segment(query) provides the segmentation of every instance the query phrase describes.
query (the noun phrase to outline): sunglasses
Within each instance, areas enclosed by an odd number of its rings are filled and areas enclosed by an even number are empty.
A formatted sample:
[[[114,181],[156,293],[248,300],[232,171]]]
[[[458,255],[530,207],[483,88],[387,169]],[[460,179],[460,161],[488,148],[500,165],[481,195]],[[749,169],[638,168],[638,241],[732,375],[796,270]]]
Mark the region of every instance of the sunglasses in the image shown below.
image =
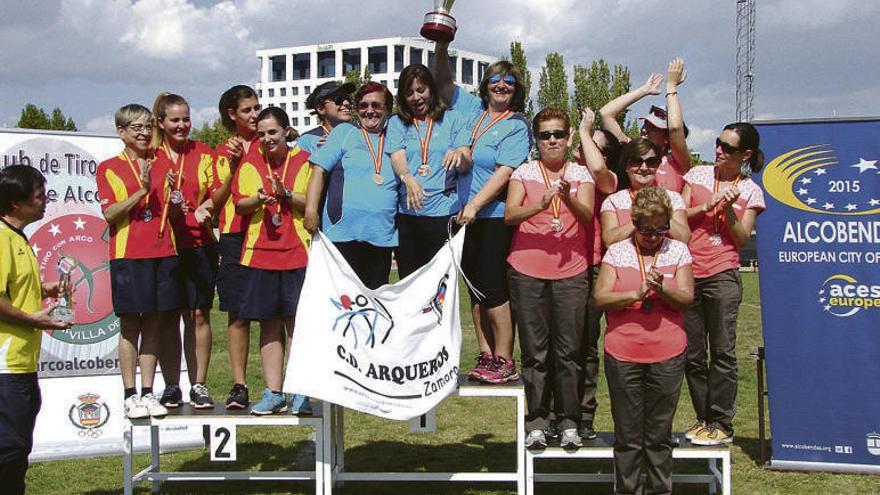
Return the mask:
[[[649,114],[653,115],[661,119],[666,120],[667,118],[667,112],[664,108],[652,105],[649,110]]]
[[[542,131],[537,133],[537,137],[541,140],[548,140],[552,137],[558,139],[562,139],[568,137],[568,131],[560,130],[556,130],[552,131]]]
[[[513,75],[508,74],[502,77],[500,74],[494,74],[488,78],[488,83],[492,84],[496,84],[502,81],[509,86],[515,86],[516,80]]]
[[[662,161],[662,159],[658,157],[652,157],[644,158],[636,156],[630,157],[627,161],[627,165],[639,168],[644,164],[650,168],[654,168],[658,167]]]
[[[381,110],[385,108],[384,104],[375,101],[371,102],[362,101],[357,104],[358,110],[365,110],[370,109],[377,110]]]
[[[153,125],[131,124],[127,126],[127,127],[136,134],[140,134],[145,132],[147,133],[151,133],[153,129]]]
[[[352,100],[350,96],[345,94],[340,94],[328,98],[324,101],[331,101],[338,106],[342,106],[345,102],[352,103]]]
[[[646,236],[662,236],[667,234],[670,230],[669,224],[662,227],[651,229],[636,224],[636,229],[639,234]]]
[[[720,139],[721,138],[716,138],[715,143],[716,148],[720,147],[722,151],[726,154],[731,154],[736,153],[740,151],[740,149],[725,142]]]

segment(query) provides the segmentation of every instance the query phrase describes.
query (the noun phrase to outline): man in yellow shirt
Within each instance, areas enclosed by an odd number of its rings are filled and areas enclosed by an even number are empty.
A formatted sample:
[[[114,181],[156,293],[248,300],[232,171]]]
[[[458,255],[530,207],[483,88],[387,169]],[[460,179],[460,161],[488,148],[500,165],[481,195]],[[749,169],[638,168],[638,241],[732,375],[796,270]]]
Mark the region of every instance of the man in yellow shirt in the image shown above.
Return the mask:
[[[39,358],[42,329],[52,330],[69,328],[70,324],[52,320],[50,313],[54,306],[42,307],[42,298],[59,296],[60,288],[58,283],[41,283],[37,260],[23,231],[27,225],[43,218],[47,203],[45,179],[39,171],[29,166],[17,165],[0,170],[0,483],[3,493],[23,495],[29,454],[33,443],[33,429],[42,402],[37,377],[37,362]]]

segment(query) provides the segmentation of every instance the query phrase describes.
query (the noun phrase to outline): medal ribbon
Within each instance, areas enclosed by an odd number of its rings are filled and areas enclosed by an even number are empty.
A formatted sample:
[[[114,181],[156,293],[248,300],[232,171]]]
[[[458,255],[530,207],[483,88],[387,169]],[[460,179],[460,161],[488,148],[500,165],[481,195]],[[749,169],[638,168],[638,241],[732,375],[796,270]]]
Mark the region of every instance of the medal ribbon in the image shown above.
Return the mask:
[[[428,152],[434,124],[433,118],[426,119],[427,125],[426,137],[423,139],[419,129],[418,120],[414,118],[413,124],[414,124],[419,141],[421,151],[422,165],[426,165],[428,160]]]
[[[266,177],[270,182],[270,186],[272,183],[272,177],[273,171],[271,167],[269,158],[264,149],[263,150],[261,146],[260,151],[266,165],[267,173]],[[285,180],[291,155],[291,151],[288,151],[284,166],[282,170],[281,181],[282,185],[284,185]],[[271,213],[269,206],[264,204],[264,209],[268,212],[266,213]],[[281,210],[281,205],[279,204],[278,212],[276,213],[280,214]],[[274,189],[273,194],[274,196]]]
[[[382,160],[384,148],[384,131],[379,133],[378,154],[374,149],[366,129],[360,128],[361,131],[368,148],[373,160],[375,174],[380,175],[382,164]]]
[[[654,255],[650,269],[646,269],[645,263],[642,255],[641,250],[634,238],[633,240],[633,244],[636,250],[637,258],[642,282],[647,280],[647,273],[653,270],[656,265],[659,254],[659,249]]]
[[[561,198],[557,195],[551,199],[551,206],[553,213],[554,220],[558,220],[560,215],[560,208]],[[539,160],[539,165],[546,188],[550,190],[552,185],[547,171],[542,161]],[[560,180],[563,180],[567,167],[567,162],[560,171]]]
[[[139,188],[143,188],[143,183],[141,179],[139,166],[137,168],[129,157],[127,152],[123,149],[123,155],[133,174],[139,187]],[[144,201],[145,201],[144,206],[149,208],[149,191],[148,191]]]
[[[186,140],[182,149],[179,153],[175,165],[177,172],[175,190],[179,190],[182,184],[183,170],[185,158],[185,152],[189,144],[189,140]],[[163,238],[169,213],[170,205],[170,190],[164,200],[162,213],[160,219],[159,238]],[[170,148],[164,140],[161,149],[164,151],[169,160],[171,160]]]
[[[488,130],[512,113],[509,109],[489,122],[485,128],[480,131],[480,127],[488,114],[488,111],[484,111],[473,130],[471,134],[472,139],[471,150],[472,152],[475,147],[477,142]]]
[[[720,223],[725,214],[722,208],[717,205],[713,208],[713,215],[714,235],[720,235]],[[714,176],[713,185],[713,197],[718,191],[720,186],[719,173],[716,169]],[[733,186],[736,186],[742,177],[741,175],[737,175],[736,179],[733,182]]]

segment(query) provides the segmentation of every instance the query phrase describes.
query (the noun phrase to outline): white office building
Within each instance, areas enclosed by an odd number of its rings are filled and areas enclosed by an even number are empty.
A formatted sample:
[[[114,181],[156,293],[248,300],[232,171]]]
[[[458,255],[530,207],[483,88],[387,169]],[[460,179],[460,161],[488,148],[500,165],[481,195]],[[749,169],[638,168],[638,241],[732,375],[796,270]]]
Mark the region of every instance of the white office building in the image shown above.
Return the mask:
[[[363,75],[365,70],[369,70],[371,80],[383,83],[396,95],[399,75],[403,68],[412,63],[421,63],[430,67],[433,56],[434,43],[420,38],[389,38],[260,50],[255,53],[261,62],[261,76],[256,86],[262,106],[277,106],[286,111],[291,118],[291,125],[301,133],[319,124],[305,106],[306,98],[315,87],[329,80],[343,80],[346,73],[356,69]],[[478,85],[486,68],[498,58],[469,51],[450,49],[450,64],[455,82],[471,92]]]

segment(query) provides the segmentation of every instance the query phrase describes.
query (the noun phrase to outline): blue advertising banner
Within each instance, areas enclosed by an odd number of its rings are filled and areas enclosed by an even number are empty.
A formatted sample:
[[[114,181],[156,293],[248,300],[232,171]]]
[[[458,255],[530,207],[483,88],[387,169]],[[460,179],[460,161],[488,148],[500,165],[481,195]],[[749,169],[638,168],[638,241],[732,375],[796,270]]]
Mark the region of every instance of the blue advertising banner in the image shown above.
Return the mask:
[[[765,167],[756,179],[766,191],[767,210],[758,218],[757,231],[763,326],[772,433],[772,467],[783,469],[871,472],[880,473],[880,118],[800,121],[756,122],[766,158]]]

